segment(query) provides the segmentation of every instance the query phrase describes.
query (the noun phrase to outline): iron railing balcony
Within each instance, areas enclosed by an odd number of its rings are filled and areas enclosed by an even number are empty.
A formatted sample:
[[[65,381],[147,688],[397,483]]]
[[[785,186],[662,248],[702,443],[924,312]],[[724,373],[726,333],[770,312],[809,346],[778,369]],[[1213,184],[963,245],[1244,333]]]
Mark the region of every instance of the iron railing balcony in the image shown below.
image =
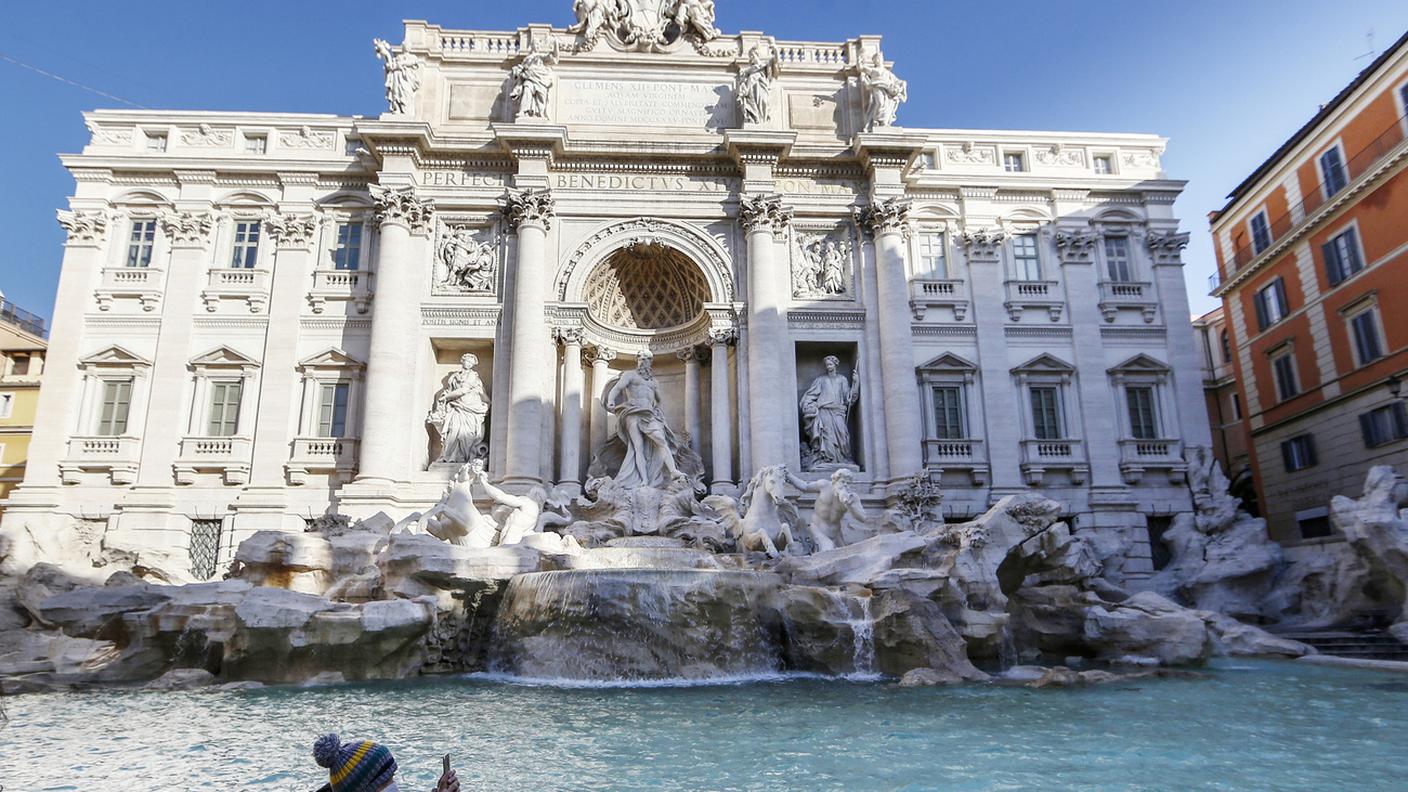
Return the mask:
[[[47,332],[44,318],[20,308],[13,303],[7,300],[0,299],[0,321],[17,327],[23,331],[42,338],[47,337]]]

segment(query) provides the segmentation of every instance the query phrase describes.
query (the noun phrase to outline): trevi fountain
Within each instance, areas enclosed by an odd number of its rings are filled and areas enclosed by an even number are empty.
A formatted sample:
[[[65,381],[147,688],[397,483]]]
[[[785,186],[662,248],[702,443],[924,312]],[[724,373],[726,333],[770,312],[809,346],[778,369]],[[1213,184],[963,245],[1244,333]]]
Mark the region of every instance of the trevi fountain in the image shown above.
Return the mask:
[[[510,476],[526,456],[501,378],[539,365],[453,349],[429,405],[397,419],[425,425],[439,498],[416,508],[373,503],[354,488],[300,530],[279,526],[247,531],[218,575],[196,581],[182,553],[118,530],[102,536],[11,518],[0,535],[0,788],[17,789],[149,788],[313,789],[318,783],[307,752],[314,736],[333,729],[395,746],[402,788],[429,787],[446,751],[469,789],[1337,788],[1351,769],[1359,788],[1386,788],[1402,780],[1395,739],[1408,727],[1407,686],[1388,674],[1318,665],[1315,649],[1262,628],[1339,624],[1363,611],[1390,612],[1407,641],[1408,486],[1391,468],[1374,468],[1361,499],[1336,498],[1329,510],[1346,552],[1292,563],[1232,496],[1207,447],[1186,436],[1180,454],[1124,481],[1168,488],[1187,505],[1161,537],[1170,561],[1154,573],[1131,564],[1125,534],[1084,528],[1053,489],[1104,475],[1094,420],[1087,419],[1090,460],[1024,468],[1026,485],[987,490],[981,510],[947,509],[998,472],[998,460],[946,469],[908,464],[876,419],[892,402],[892,343],[883,319],[877,356],[813,334],[784,411],[756,380],[739,392],[758,395],[740,432],[796,428],[795,454],[766,451],[785,432],[751,439],[742,481],[730,483],[728,441],[701,442],[701,404],[643,343],[591,390],[569,422],[589,415],[592,439],[563,438],[561,476]],[[713,28],[713,2],[623,4],[577,0],[575,28],[535,27],[511,65],[504,100],[520,123],[552,113],[556,69],[593,49],[705,57],[726,42],[735,48],[737,111],[746,126],[773,118],[781,62],[764,40],[750,50]],[[792,295],[822,305],[851,298],[859,236],[795,236]],[[499,265],[495,240],[451,230],[435,255],[446,282],[468,291],[494,289]],[[906,89],[878,54],[856,60],[861,135],[889,130]],[[393,114],[404,111],[425,75],[414,57],[378,41]],[[510,192],[505,212],[551,214],[550,196]],[[700,325],[726,363],[736,327]],[[775,199],[743,197],[743,212],[760,217],[781,212]],[[634,256],[660,244],[648,234],[621,249]],[[1036,321],[1052,324],[1061,308],[1039,303]],[[558,333],[580,355],[581,328]],[[725,400],[733,385],[726,371],[713,398]],[[875,456],[887,453],[889,479],[880,481]],[[967,241],[974,262],[992,239]],[[749,332],[764,332],[768,318],[749,315]],[[578,443],[591,449],[576,476]],[[708,322],[734,310],[717,304]]]

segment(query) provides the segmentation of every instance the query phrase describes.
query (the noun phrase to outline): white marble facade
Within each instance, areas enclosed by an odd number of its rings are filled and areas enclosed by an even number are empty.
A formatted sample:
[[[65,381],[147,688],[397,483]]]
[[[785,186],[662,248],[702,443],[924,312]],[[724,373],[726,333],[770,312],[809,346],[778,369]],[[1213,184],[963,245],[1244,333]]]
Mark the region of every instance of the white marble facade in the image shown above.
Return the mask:
[[[436,414],[471,354],[485,404],[481,442],[461,441],[452,458],[486,452],[488,476],[513,491],[543,482],[579,491],[596,452],[617,430],[601,396],[650,349],[669,427],[702,457],[706,485],[729,493],[759,469],[779,463],[813,481],[848,466],[868,507],[882,507],[888,487],[925,468],[942,483],[950,516],[975,515],[1002,495],[1033,486],[1063,503],[1080,528],[1142,534],[1146,521],[1190,510],[1183,449],[1209,442],[1172,203],[1184,185],[1160,170],[1164,139],[1147,135],[944,130],[905,127],[903,64],[887,65],[877,36],[827,44],[712,31],[713,6],[644,19],[595,15],[588,1],[574,30],[538,24],[507,32],[460,31],[409,21],[400,46],[378,44],[391,111],[377,117],[119,110],[88,113],[89,145],[63,159],[77,186],[61,221],[68,232],[45,382],[26,480],[9,501],[5,521],[59,514],[184,547],[194,521],[219,525],[226,546],[260,527],[297,529],[332,505],[352,516],[423,509],[437,500],[457,466],[444,455]],[[848,463],[810,453],[803,399],[831,359],[849,387],[824,416],[830,434],[846,429]]]

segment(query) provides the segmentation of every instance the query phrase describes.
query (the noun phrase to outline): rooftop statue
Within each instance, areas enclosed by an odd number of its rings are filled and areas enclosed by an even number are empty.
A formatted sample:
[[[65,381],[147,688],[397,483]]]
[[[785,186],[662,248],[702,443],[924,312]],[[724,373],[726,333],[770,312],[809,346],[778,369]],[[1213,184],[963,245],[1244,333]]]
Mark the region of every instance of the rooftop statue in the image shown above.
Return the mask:
[[[865,102],[865,131],[872,132],[881,127],[893,126],[899,105],[907,100],[907,83],[895,75],[885,64],[882,55],[876,52],[869,64],[862,63],[858,68],[864,92]]]
[[[408,52],[395,53],[388,42],[379,38],[374,40],[374,46],[377,57],[384,62],[386,99],[391,113],[402,114],[410,112],[415,93],[421,85],[421,62],[416,56]]]
[[[713,0],[575,0],[573,4],[575,23],[567,28],[568,32],[581,34],[578,50],[591,48],[603,33],[609,34],[620,43],[643,49],[652,49],[671,44],[685,37],[701,43],[711,41],[721,34],[715,26],[715,5]]]
[[[740,70],[737,83],[737,100],[745,125],[765,123],[769,120],[772,82],[778,75],[778,65],[775,56],[769,51],[763,53],[761,46],[754,46],[749,54],[749,63]]]
[[[721,32],[715,27],[715,5],[713,0],[678,0],[673,17],[674,21],[679,27],[684,35],[693,35],[701,41],[709,41],[717,37]]]
[[[537,49],[536,42],[523,61],[511,69],[510,76],[514,82],[509,98],[515,102],[515,120],[548,118],[550,91],[554,87],[556,78],[553,70],[559,60],[555,41],[552,50],[546,53]]]

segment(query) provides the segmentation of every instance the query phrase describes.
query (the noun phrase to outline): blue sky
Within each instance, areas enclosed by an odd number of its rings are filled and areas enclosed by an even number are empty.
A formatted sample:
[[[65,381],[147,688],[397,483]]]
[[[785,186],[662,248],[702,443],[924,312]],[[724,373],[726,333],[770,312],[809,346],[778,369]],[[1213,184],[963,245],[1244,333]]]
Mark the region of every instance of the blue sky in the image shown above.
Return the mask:
[[[1205,285],[1214,263],[1205,217],[1237,183],[1369,62],[1366,32],[1372,29],[1380,51],[1408,28],[1408,4],[1399,0],[1309,1],[1035,2],[968,3],[910,0],[717,0],[719,25],[726,31],[757,30],[785,39],[841,40],[864,33],[883,35],[885,51],[911,89],[898,123],[918,127],[1150,132],[1171,138],[1164,164],[1170,175],[1190,182],[1176,209],[1192,236],[1186,273],[1194,311],[1212,309]],[[381,70],[370,43],[374,36],[400,41],[400,20],[414,17],[453,27],[507,30],[532,22],[570,23],[571,0],[399,2],[348,0],[339,3],[251,0],[236,3],[148,0],[139,4],[7,1],[0,13],[0,103],[8,117],[0,132],[0,291],[23,308],[50,316],[64,238],[53,217],[74,187],[55,155],[80,150],[87,136],[79,113],[87,109],[125,105],[15,65],[15,60],[150,108],[375,114],[383,109]]]

